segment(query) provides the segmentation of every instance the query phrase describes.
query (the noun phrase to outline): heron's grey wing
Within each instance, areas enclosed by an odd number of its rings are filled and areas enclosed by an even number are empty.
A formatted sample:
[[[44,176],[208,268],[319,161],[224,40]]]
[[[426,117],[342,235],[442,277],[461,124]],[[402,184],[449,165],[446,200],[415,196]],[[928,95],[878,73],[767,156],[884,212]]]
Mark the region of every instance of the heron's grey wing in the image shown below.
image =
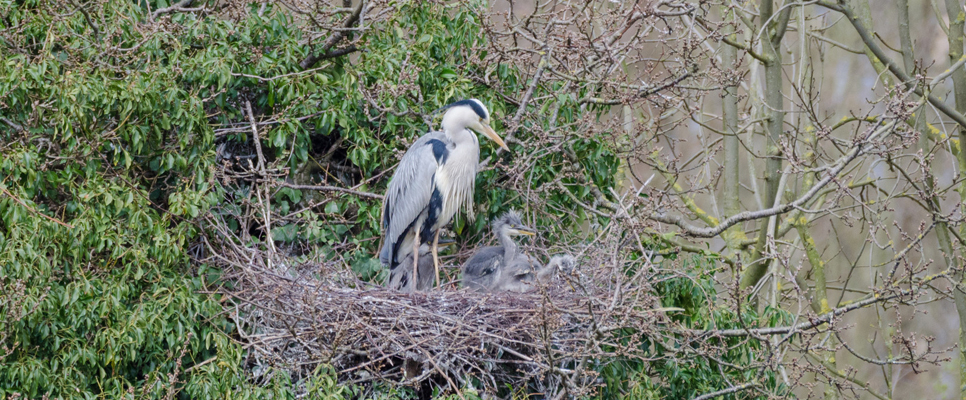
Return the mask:
[[[465,262],[462,268],[464,276],[468,275],[475,276],[481,276],[486,274],[488,269],[498,267],[503,260],[503,255],[504,251],[502,246],[489,246],[478,250],[473,256]]]
[[[491,290],[501,276],[503,268],[502,264],[504,252],[502,246],[489,246],[478,250],[471,258],[466,261],[462,267],[462,276],[463,286],[469,288],[479,291],[486,291]]]
[[[393,247],[412,227],[413,223],[429,205],[433,191],[435,175],[439,166],[434,149],[430,142],[434,139],[445,140],[444,134],[439,132],[430,132],[419,139],[407,150],[395,171],[387,190],[383,205],[383,228],[385,235],[384,245],[380,255],[380,260],[385,264],[390,264],[391,259],[400,259],[392,253]],[[411,249],[400,249],[400,254],[412,255]]]

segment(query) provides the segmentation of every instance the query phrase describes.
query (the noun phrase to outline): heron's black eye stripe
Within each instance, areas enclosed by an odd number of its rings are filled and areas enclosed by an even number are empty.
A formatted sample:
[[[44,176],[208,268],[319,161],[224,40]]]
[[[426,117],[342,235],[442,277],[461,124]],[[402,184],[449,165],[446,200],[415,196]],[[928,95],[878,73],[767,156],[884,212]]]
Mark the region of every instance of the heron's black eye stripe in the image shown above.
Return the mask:
[[[477,101],[469,100],[460,100],[462,101],[455,102],[447,106],[446,108],[451,108],[455,106],[469,106],[483,121],[488,119],[487,113]]]

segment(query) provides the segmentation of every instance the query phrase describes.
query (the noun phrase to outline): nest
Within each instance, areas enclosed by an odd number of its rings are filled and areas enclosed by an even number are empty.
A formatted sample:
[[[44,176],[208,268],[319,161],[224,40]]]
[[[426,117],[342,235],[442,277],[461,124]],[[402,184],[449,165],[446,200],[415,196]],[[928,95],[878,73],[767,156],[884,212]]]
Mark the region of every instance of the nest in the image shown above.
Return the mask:
[[[373,382],[415,386],[429,382],[457,391],[471,386],[488,393],[509,386],[574,395],[589,394],[598,383],[596,372],[604,362],[618,354],[633,354],[641,342],[609,343],[610,333],[620,329],[634,328],[635,337],[650,337],[662,315],[654,311],[655,300],[645,288],[624,284],[624,293],[585,284],[588,278],[575,274],[557,277],[551,284],[531,293],[478,293],[459,288],[407,294],[361,282],[335,265],[305,264],[287,267],[264,252],[238,248],[234,256],[217,256],[233,282],[230,294],[235,302],[233,314],[239,328],[239,335],[250,350],[255,377],[279,368],[291,371],[296,378],[309,376],[319,365],[332,365],[342,382],[362,383]]]

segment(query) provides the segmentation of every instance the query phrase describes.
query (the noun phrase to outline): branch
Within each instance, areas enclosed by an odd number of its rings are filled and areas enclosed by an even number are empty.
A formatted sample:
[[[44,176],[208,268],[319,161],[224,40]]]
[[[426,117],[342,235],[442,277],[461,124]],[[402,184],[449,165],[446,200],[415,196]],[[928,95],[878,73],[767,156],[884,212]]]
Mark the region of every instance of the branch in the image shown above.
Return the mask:
[[[759,61],[763,63],[769,62],[767,58],[763,55],[756,52],[749,46],[735,41],[727,37],[722,37],[722,41],[727,44],[731,46],[746,52],[752,57]]]
[[[261,145],[256,122],[251,108],[250,102],[247,99],[245,104],[248,117],[251,125],[251,129],[253,134],[253,140],[258,156],[257,165],[260,172],[264,173],[264,157],[262,151]]]
[[[261,82],[270,82],[275,80],[289,77],[298,76],[323,69],[328,67],[330,65],[327,64],[320,67],[308,70],[299,71],[281,75],[274,76],[269,78],[261,77],[261,76],[239,73],[232,72],[231,75],[237,77],[245,77],[249,78],[256,79]]]
[[[381,200],[385,197],[378,194],[367,192],[359,191],[351,189],[333,186],[321,185],[323,186],[311,185],[300,185],[283,182],[278,185],[281,186],[301,190],[312,190],[323,191],[338,192],[355,195],[357,196]]]
[[[299,64],[302,69],[308,69],[315,65],[319,61],[332,58],[351,53],[356,50],[355,46],[346,47],[346,49],[336,50],[330,53],[329,50],[345,37],[349,31],[345,30],[336,30],[324,42],[321,49],[318,53],[311,54]],[[365,1],[361,1],[358,5],[348,17],[341,24],[343,28],[351,28],[355,23],[359,21],[365,6]]]
[[[319,56],[319,60],[326,60],[339,57],[350,54],[359,50],[355,45],[351,45],[344,48],[338,49],[327,52]]]
[[[689,77],[693,73],[690,71],[686,71],[685,73],[678,77],[659,86],[639,93],[635,97],[643,99],[664,90],[677,84]],[[588,96],[579,100],[579,104],[585,104],[587,103],[599,105],[618,105],[626,102],[622,99],[604,99]]]
[[[96,41],[100,39],[100,32],[96,24],[93,23],[87,10],[81,5],[75,3],[74,0],[70,0],[71,3],[76,6],[78,10],[80,10],[83,15],[86,22],[91,28],[94,32]]]
[[[697,336],[710,336],[733,337],[773,335],[783,335],[813,328],[830,322],[836,317],[857,309],[912,294],[912,290],[904,290],[897,293],[886,295],[878,295],[835,309],[810,320],[791,326],[750,329],[739,328],[714,331],[708,331],[690,330],[684,331]]]
[[[16,131],[25,131],[24,127],[6,118],[2,117],[0,117],[0,121],[4,122]]]
[[[833,165],[826,176],[801,197],[792,202],[757,211],[747,211],[736,214],[726,219],[714,227],[702,228],[692,225],[679,216],[673,215],[651,214],[648,218],[653,220],[678,226],[683,230],[685,235],[697,237],[710,238],[718,235],[733,225],[746,221],[759,219],[785,213],[802,206],[818,193],[826,185],[836,178],[840,172],[862,153],[868,143],[887,130],[892,129],[897,121],[893,121],[875,131],[865,140],[856,144],[851,151]]]
[[[193,8],[188,8],[195,0],[183,0],[168,7],[158,9],[151,13],[151,18],[154,19],[161,15],[170,14],[178,12],[190,12],[203,10],[205,6]]]
[[[718,391],[702,395],[695,398],[692,400],[706,400],[722,396],[744,390],[754,387],[759,385],[756,383],[745,383],[745,384],[734,386]]]
[[[913,79],[893,60],[887,56],[885,52],[877,45],[873,37],[861,24],[851,7],[843,0],[839,0],[839,4],[834,4],[827,1],[820,1],[819,4],[825,7],[839,12],[846,16],[846,19],[852,24],[864,43],[870,50],[889,70],[894,75],[902,81],[907,90],[912,90],[916,95],[926,97],[929,102],[944,114],[953,120],[962,127],[966,127],[966,118],[961,114],[934,96],[930,93],[924,94],[921,88],[916,86]],[[952,67],[946,75],[955,69]]]
[[[506,140],[509,140],[520,127],[520,122],[523,116],[536,88],[539,84],[543,73],[549,64],[548,58],[549,56],[549,51],[545,48],[543,51],[543,55],[538,63],[538,67],[533,77],[531,82],[519,104],[518,109],[511,121],[512,128],[506,133]],[[498,149],[498,155],[501,150],[503,149]]]
[[[45,218],[62,226],[72,229],[73,226],[57,219],[49,216],[31,207],[24,202],[20,199],[11,193],[5,188],[0,187],[0,191],[31,212],[39,215]]]

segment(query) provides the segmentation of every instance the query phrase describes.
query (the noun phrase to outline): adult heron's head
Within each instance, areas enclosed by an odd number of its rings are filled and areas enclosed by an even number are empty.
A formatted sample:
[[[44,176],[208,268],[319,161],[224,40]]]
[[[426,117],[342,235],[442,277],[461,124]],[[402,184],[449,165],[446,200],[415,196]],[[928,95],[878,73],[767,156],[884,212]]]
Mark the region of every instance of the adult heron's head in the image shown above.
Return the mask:
[[[503,236],[504,234],[508,236],[519,236],[523,235],[530,236],[534,236],[536,231],[524,225],[519,214],[515,211],[509,211],[493,222],[493,231],[498,236]]]
[[[489,112],[482,102],[476,99],[469,99],[452,103],[444,108],[446,111],[443,117],[442,124],[443,130],[449,133],[453,133],[466,129],[470,129],[483,134],[493,141],[505,150],[509,151],[506,144],[490,126],[490,117]]]

